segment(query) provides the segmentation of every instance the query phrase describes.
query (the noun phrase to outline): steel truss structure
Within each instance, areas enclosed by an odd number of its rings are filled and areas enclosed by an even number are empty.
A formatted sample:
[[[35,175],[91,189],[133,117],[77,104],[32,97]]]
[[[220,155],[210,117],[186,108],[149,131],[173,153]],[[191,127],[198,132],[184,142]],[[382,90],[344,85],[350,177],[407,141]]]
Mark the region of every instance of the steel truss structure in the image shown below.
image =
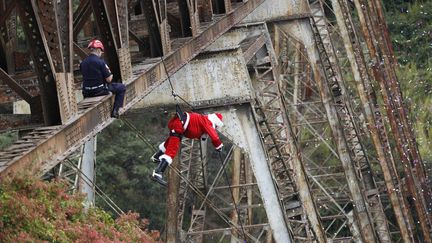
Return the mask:
[[[112,106],[112,95],[78,100],[75,93],[79,85],[78,62],[87,55],[85,45],[90,38],[100,38],[106,46],[106,59],[114,74],[114,81],[127,84],[124,113],[162,85],[166,79],[192,62],[207,62],[215,52],[220,56],[228,52],[240,60],[238,70],[214,75],[234,75],[242,70],[246,75],[244,97],[227,98],[219,93],[205,90],[213,95],[210,101],[192,97],[190,101],[204,112],[219,111],[234,121],[224,121],[229,127],[222,131],[228,148],[219,164],[208,163],[220,160],[208,148],[207,141],[183,139],[180,155],[170,170],[167,205],[167,242],[242,242],[289,242],[431,242],[432,201],[430,183],[420,156],[396,75],[396,64],[380,0],[308,0],[176,0],[80,0],[58,1],[36,0],[0,0],[0,90],[11,90],[1,94],[0,101],[25,100],[29,105],[32,114],[20,122],[18,117],[1,119],[0,129],[29,124],[36,127],[23,135],[14,144],[0,152],[0,177],[11,176],[24,171],[42,176],[48,172],[68,177],[74,190],[87,181],[79,173],[87,166],[88,177],[92,175],[91,163],[82,163],[80,148],[114,120],[109,116]],[[272,6],[288,10],[281,15]],[[239,89],[234,82],[227,89]],[[24,44],[29,53],[21,53]],[[209,174],[209,166],[218,173]],[[94,161],[91,150],[88,154]]]

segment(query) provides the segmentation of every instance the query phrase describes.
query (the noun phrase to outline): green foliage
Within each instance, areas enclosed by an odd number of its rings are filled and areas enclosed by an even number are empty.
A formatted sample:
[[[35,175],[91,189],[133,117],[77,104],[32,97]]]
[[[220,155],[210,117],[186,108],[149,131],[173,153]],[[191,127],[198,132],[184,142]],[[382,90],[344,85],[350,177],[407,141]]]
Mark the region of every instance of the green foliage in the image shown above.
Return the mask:
[[[156,165],[148,160],[155,151],[155,147],[166,138],[165,136],[167,116],[159,117],[156,116],[150,117],[140,114],[136,114],[127,119],[129,120],[149,142],[145,143],[137,133],[129,128],[123,121],[119,120],[111,125],[98,136],[97,163],[96,167],[97,183],[100,188],[106,193],[124,210],[133,210],[146,217],[151,219],[150,228],[157,229],[163,229],[165,222],[166,189],[155,183],[149,177]],[[102,200],[97,200],[97,205],[106,206]],[[107,206],[105,210],[111,210]]]
[[[10,131],[0,134],[0,150],[1,150],[12,144],[13,142],[17,140],[17,135],[18,135],[16,131]]]
[[[92,208],[85,212],[83,205],[83,196],[78,194],[70,195],[66,192],[67,187],[66,183],[55,181],[49,183],[27,177],[20,177],[16,178],[3,180],[0,186],[0,242],[118,242],[154,242],[159,237],[158,232],[149,232],[145,229],[148,224],[147,221],[138,222],[138,214],[129,213],[114,220],[110,215],[98,208]]]
[[[426,68],[431,57],[430,54],[432,50],[432,1],[427,1],[422,3],[418,2],[409,6],[406,11],[399,12],[399,11],[388,13],[387,20],[392,37],[394,48],[398,57],[399,61],[402,65],[406,65],[410,63],[414,63],[419,67]]]
[[[432,128],[432,77],[431,70],[432,66],[430,53],[432,50],[432,1],[384,1],[388,11],[386,17],[393,42],[394,50],[400,64],[398,72],[398,76],[405,102],[409,110],[410,117],[413,124],[415,134],[423,160],[428,163],[432,162],[432,144],[431,140]]]

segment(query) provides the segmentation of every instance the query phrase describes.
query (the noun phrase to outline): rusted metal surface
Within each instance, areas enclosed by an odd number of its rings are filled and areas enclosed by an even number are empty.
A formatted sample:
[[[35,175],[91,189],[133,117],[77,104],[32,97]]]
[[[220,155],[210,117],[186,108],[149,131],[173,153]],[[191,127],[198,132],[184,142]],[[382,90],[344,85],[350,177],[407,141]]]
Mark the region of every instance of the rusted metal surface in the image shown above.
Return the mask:
[[[167,217],[166,222],[166,242],[171,243],[179,242],[179,236],[180,232],[178,230],[178,225],[179,199],[179,193],[180,179],[177,175],[175,171],[176,171],[180,168],[179,163],[180,163],[178,156],[174,158],[173,162],[170,166],[169,174],[168,174],[167,178],[169,182],[168,185],[167,194],[166,213]]]
[[[154,9],[157,7],[154,5],[154,1],[147,0],[143,0],[142,2],[141,0],[141,7],[144,14],[146,18],[145,24],[147,25],[150,41],[149,39],[150,44],[151,52],[152,57],[161,56],[163,55],[162,39],[161,35],[161,31],[158,24],[157,17],[157,16]]]
[[[385,180],[387,190],[403,241],[406,242],[414,241],[410,216],[400,188],[400,179],[394,167],[395,163],[392,154],[386,131],[379,108],[377,110],[377,103],[373,102],[375,94],[370,84],[371,81],[367,69],[366,62],[363,55],[356,32],[352,23],[350,12],[345,1],[332,0],[332,4],[344,42],[357,86],[357,91],[360,97],[368,123],[368,127],[375,147]]]
[[[61,124],[61,119],[54,74],[55,70],[54,66],[50,57],[49,51],[44,34],[42,24],[37,14],[37,6],[33,0],[30,5],[27,1],[22,0],[18,1],[18,11],[21,21],[28,23],[23,26],[24,31],[33,61],[35,59],[35,66],[39,79],[39,84],[44,121],[46,125],[56,125]]]
[[[294,240],[306,239],[310,241],[326,242],[326,239],[317,212],[307,181],[305,173],[291,127],[281,96],[279,84],[279,73],[276,72],[276,60],[271,48],[270,39],[267,37],[264,53],[260,52],[256,54],[256,60],[253,66],[255,71],[252,77],[254,87],[257,91],[256,104],[254,105],[255,111],[260,120],[259,125],[263,143],[267,151],[272,172],[279,189],[278,193],[285,212],[285,219],[293,234]]]
[[[366,201],[365,206],[369,208],[370,215],[371,219],[374,224],[374,229],[378,237],[381,242],[390,242],[390,233],[383,207],[379,196],[378,191],[371,165],[361,138],[358,124],[354,120],[354,107],[347,91],[346,83],[342,75],[341,67],[329,33],[323,6],[325,3],[321,1],[312,1],[310,5],[317,32],[320,36],[324,49],[318,51],[325,51],[326,55],[321,54],[321,59],[328,58],[329,63],[326,67],[326,60],[322,61],[327,79],[331,87],[339,118],[341,121],[346,142],[350,150],[350,155],[355,165],[361,188],[368,192],[368,196],[364,198]],[[319,49],[320,43],[315,41]],[[335,79],[337,83],[333,83]]]
[[[34,124],[34,120],[33,122],[30,115],[20,114],[0,114],[0,131],[11,130],[16,129],[20,129],[24,128],[29,127]]]
[[[16,81],[11,77],[2,69],[0,67],[0,80],[5,83],[15,92],[22,98],[29,103],[32,103],[33,101],[33,96]]]
[[[361,166],[358,164],[354,164],[352,151],[347,142],[351,135],[346,133],[354,132],[351,118],[348,109],[341,99],[341,91],[336,79],[335,72],[332,68],[320,35],[315,24],[311,22],[311,28],[310,32],[304,32],[303,34],[314,37],[315,41],[315,50],[311,50],[319,59],[312,60],[314,71],[315,80],[326,110],[333,136],[337,145],[339,156],[345,171],[352,199],[355,206],[354,210],[360,227],[363,240],[367,242],[375,242],[375,236],[371,220],[368,212],[365,198],[362,192],[361,181],[359,180],[355,166]],[[346,130],[341,124],[348,123],[350,127]],[[342,118],[345,121],[341,122]]]
[[[112,23],[112,21],[109,15],[111,11],[116,11],[112,9],[108,9],[108,6],[112,8],[115,6],[111,5],[107,6],[105,1],[101,0],[90,0],[90,2],[100,34],[99,38],[104,44],[106,60],[107,61],[111,71],[113,74],[113,82],[121,82],[121,71],[118,54],[117,55],[118,43],[115,37],[118,37],[118,32],[112,31],[113,27],[117,25],[117,22]],[[112,1],[107,1],[108,2]]]
[[[397,83],[397,78],[390,58],[389,43],[386,43],[386,29],[381,28],[382,23],[377,18],[374,6],[362,1],[356,0],[355,3],[361,26],[363,35],[368,47],[371,60],[373,64],[372,68],[374,77],[380,87],[381,94],[383,98],[390,124],[392,133],[396,143],[396,148],[402,161],[409,194],[408,197],[419,199],[413,201],[420,226],[425,241],[431,241],[430,234],[430,221],[427,217],[427,206],[426,199],[421,192],[428,192],[429,188],[425,187],[424,183],[426,179],[422,169],[422,163],[418,160],[416,147],[412,144],[413,138],[410,124],[407,119],[401,93]]]
[[[76,40],[79,33],[82,29],[88,20],[92,12],[92,8],[90,4],[90,0],[82,0],[84,1],[80,1],[80,4],[75,11],[73,15],[73,38]]]
[[[113,121],[109,116],[111,108],[111,102],[109,95],[86,110],[77,118],[61,128],[52,136],[42,141],[37,148],[30,149],[24,154],[12,157],[7,163],[2,162],[0,174],[3,176],[7,174],[13,174],[18,171],[26,170],[36,174],[41,174],[62,160],[70,153],[78,148],[88,138],[94,135]],[[187,42],[177,50],[165,57],[165,63],[169,75],[171,75],[193,58],[216,38],[242,19],[262,2],[262,0],[251,0],[242,4],[232,12],[222,17],[216,22],[201,33],[195,38]],[[163,66],[162,62],[158,62],[147,70],[143,71],[136,70],[134,75],[127,84],[127,92],[125,102],[125,110],[130,108],[167,78],[167,74]]]

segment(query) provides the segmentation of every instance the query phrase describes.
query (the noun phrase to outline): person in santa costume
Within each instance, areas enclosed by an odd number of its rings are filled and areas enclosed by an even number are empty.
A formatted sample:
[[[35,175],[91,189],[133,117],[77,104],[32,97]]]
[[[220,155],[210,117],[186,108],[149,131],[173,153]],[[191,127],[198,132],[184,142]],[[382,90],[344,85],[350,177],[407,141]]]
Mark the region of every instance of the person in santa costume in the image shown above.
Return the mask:
[[[209,137],[217,151],[221,151],[223,145],[217,133],[216,128],[223,127],[222,116],[220,113],[216,113],[205,115],[192,112],[182,112],[177,111],[177,115],[170,120],[168,124],[168,128],[170,132],[169,136],[166,141],[159,145],[159,151],[152,156],[151,160],[156,163],[159,163],[157,167],[152,173],[151,178],[162,185],[168,184],[163,179],[163,174],[169,164],[171,164],[180,146],[182,137],[193,139],[205,139]]]

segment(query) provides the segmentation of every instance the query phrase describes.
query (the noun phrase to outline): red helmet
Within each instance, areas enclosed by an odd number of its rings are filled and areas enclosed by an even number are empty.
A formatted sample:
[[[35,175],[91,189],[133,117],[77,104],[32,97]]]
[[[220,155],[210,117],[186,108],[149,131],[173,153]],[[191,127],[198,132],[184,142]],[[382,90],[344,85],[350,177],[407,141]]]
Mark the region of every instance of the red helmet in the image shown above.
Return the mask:
[[[104,51],[104,47],[101,41],[100,41],[96,39],[95,39],[91,41],[90,42],[88,46],[89,50],[91,48],[97,49],[98,48],[102,50],[103,53]]]

